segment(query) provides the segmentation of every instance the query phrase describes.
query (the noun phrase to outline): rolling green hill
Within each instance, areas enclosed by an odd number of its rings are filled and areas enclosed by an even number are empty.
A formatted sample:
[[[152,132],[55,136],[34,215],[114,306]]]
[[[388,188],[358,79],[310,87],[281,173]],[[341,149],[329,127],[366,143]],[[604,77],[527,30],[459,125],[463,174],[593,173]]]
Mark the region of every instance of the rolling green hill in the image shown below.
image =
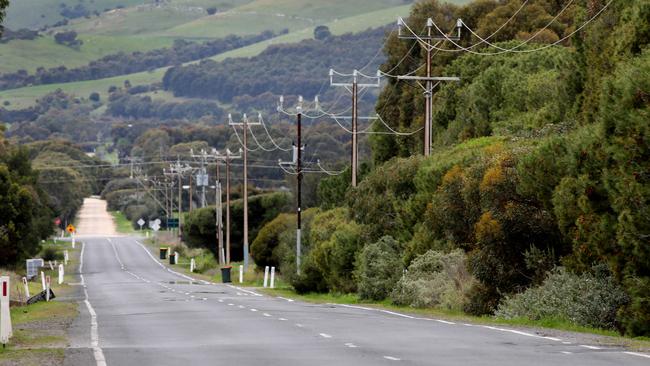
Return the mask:
[[[162,68],[149,72],[144,72],[116,77],[97,80],[59,84],[42,85],[11,90],[0,92],[0,100],[10,102],[12,109],[23,108],[32,105],[38,97],[58,89],[86,98],[90,93],[95,92],[105,95],[109,87],[122,85],[126,79],[133,85],[154,83],[161,80],[167,68]],[[391,23],[397,16],[409,14],[410,5],[394,7],[339,20],[327,23],[333,34],[339,34],[364,30],[368,28],[380,26]],[[313,29],[310,27],[252,45],[218,55],[211,59],[218,61],[228,58],[255,56],[272,44],[287,43],[293,43],[313,36]]]

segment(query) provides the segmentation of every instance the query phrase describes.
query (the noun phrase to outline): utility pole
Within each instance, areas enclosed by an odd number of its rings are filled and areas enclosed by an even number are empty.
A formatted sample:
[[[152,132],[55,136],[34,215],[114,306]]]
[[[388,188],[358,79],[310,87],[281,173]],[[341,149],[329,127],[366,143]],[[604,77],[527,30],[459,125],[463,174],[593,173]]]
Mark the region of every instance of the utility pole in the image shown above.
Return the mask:
[[[129,156],[124,159],[130,162],[130,179],[134,179],[134,163],[137,162],[141,162],[142,160],[142,159],[137,157]]]
[[[225,162],[226,170],[226,239],[225,262],[226,266],[230,264],[231,253],[230,248],[230,202],[231,180],[231,163],[233,159],[238,159],[242,158],[242,149],[240,149],[239,154],[235,155],[228,149],[226,149],[226,154],[222,155],[215,151],[215,155],[217,160],[217,173],[219,168],[219,161],[221,160]],[[223,250],[223,236],[222,224],[221,185],[220,181],[217,181],[218,185],[219,197],[217,198],[218,206],[217,218],[218,234],[222,236],[218,240],[220,247],[219,252],[222,256]],[[218,172],[216,176],[220,176]]]
[[[194,150],[191,150],[191,157],[200,159],[200,168],[199,173],[196,178],[197,186],[202,188],[201,195],[201,208],[204,208],[206,205],[206,188],[209,184],[208,173],[207,175],[206,165],[208,162],[217,157],[213,154],[208,154],[203,148],[199,154],[194,154]]]
[[[303,98],[299,97],[298,104],[296,108],[297,113],[296,114],[296,142],[298,143],[293,146],[293,160],[290,162],[285,162],[279,161],[280,166],[286,165],[290,166],[294,166],[296,170],[297,182],[296,212],[297,218],[296,245],[296,273],[300,275],[301,257],[301,196],[303,172],[302,167],[302,151],[305,151],[301,141],[302,137],[302,124],[303,102]],[[277,110],[282,111],[283,109],[284,98],[282,96]]]
[[[183,175],[189,171],[191,175],[192,168],[186,165],[184,167],[180,162],[180,158],[178,158],[177,163],[170,166],[170,172],[178,177],[178,229],[179,241],[182,237],[182,190],[183,188],[182,183],[182,179]]]
[[[352,82],[334,82],[334,75],[345,76],[351,76],[349,75],[341,74],[330,68],[330,85],[335,86],[344,87],[352,96],[352,117],[341,116],[336,118],[347,119],[351,119],[352,128],[351,132],[352,136],[351,159],[351,183],[352,187],[357,187],[358,181],[358,165],[359,161],[358,156],[358,123],[359,119],[358,106],[358,94],[362,91],[368,88],[379,88],[381,85],[381,76],[379,72],[373,77],[361,74],[358,70],[354,70],[352,76],[353,77]],[[377,81],[373,83],[359,83],[359,76],[369,79],[374,79]],[[372,119],[370,116],[363,119]]]
[[[408,80],[415,81],[424,89],[425,101],[424,152],[425,156],[431,156],[432,135],[433,131],[432,120],[432,96],[433,90],[440,82],[447,81],[460,81],[459,77],[432,77],[432,52],[438,45],[438,44],[447,40],[459,41],[461,38],[461,30],[463,26],[462,20],[458,19],[456,23],[457,34],[455,36],[435,35],[433,33],[434,21],[430,17],[427,21],[427,31],[426,35],[419,35],[414,33],[406,24],[401,16],[398,20],[398,35],[399,39],[416,40],[426,52],[426,76],[424,77],[406,75],[402,76],[398,76],[398,80]],[[404,28],[408,30],[408,34],[403,33]],[[423,80],[426,84],[422,85]],[[435,86],[432,82],[436,82]]]
[[[231,113],[228,115],[229,121],[229,125],[234,127],[237,126],[243,126],[243,166],[243,189],[244,219],[243,226],[244,224],[243,241],[244,269],[248,269],[249,257],[248,226],[248,173],[247,169],[248,155],[248,146],[247,139],[249,126],[254,125],[261,125],[261,120],[254,122],[250,122],[246,114],[243,115],[242,121],[237,123],[233,121]]]

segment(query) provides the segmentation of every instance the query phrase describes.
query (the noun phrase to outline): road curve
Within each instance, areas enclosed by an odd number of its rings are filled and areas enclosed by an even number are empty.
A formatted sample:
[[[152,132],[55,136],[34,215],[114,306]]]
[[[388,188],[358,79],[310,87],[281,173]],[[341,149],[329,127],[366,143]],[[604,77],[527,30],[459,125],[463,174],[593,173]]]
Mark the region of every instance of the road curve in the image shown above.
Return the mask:
[[[259,366],[261,361],[266,365],[464,365],[648,365],[650,360],[642,355],[627,354],[621,349],[605,349],[508,329],[417,318],[406,315],[363,308],[337,305],[316,305],[267,296],[258,296],[253,292],[231,286],[190,281],[181,275],[173,273],[159,263],[136,239],[128,237],[85,239],[82,271],[88,303],[81,311],[80,320],[76,323],[72,348],[89,352],[68,352],[66,360],[67,365],[116,365],[224,365],[229,364]],[[96,341],[94,349],[91,323],[95,325]]]

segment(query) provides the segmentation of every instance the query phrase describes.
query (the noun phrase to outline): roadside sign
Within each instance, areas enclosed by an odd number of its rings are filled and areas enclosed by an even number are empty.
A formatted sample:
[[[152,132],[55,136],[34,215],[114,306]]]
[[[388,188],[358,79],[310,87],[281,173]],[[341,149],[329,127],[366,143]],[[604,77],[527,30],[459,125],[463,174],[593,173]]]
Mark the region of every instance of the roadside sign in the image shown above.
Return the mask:
[[[60,218],[56,218],[54,221],[54,223],[56,226],[60,226],[61,222],[61,219]]]
[[[137,223],[140,227],[140,229],[141,231],[143,227],[145,223],[145,222],[141,217],[137,222]]]
[[[76,231],[75,227],[71,224],[70,224],[66,227],[66,231],[71,234],[75,233]]]
[[[158,222],[154,221],[155,222],[150,222],[150,225],[149,225],[151,229],[157,232],[160,228],[160,224]]]
[[[178,228],[179,226],[179,222],[178,218],[168,218],[167,221],[167,227],[170,228]]]

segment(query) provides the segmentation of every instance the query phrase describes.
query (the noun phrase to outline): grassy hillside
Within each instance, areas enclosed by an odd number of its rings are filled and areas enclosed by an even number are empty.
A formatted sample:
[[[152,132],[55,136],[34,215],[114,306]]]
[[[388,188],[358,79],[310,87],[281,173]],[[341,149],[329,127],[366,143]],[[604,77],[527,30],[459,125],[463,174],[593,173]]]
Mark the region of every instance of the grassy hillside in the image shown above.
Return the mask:
[[[39,67],[50,68],[65,65],[68,69],[84,65],[109,54],[120,52],[149,51],[148,50],[170,46],[174,40],[169,38],[129,36],[119,37],[95,35],[87,35],[78,37],[84,42],[78,50],[56,43],[52,37],[46,36],[40,37],[32,41],[24,40],[17,40],[0,45],[0,73],[8,73],[23,69],[31,73]]]
[[[162,68],[151,72],[145,72],[110,78],[89,81],[35,86],[0,92],[0,100],[8,100],[11,104],[11,108],[23,108],[33,104],[34,100],[38,97],[58,89],[82,97],[86,97],[91,93],[95,91],[105,95],[110,86],[122,85],[128,79],[132,85],[147,84],[161,80],[167,68]],[[375,27],[391,23],[397,16],[408,14],[410,6],[406,5],[377,11],[348,18],[333,22],[327,24],[334,34],[340,34],[364,30],[370,27]],[[212,58],[217,61],[229,58],[255,56],[272,44],[297,42],[314,36],[311,27],[246,47],[221,54]]]
[[[7,11],[7,17],[4,25],[12,29],[19,28],[38,28],[46,25],[53,24],[63,19],[58,10],[60,4],[65,4],[69,6],[73,6],[81,2],[77,0],[21,0],[17,1],[11,1]],[[144,0],[95,0],[82,2],[88,10],[94,11],[95,10],[101,11],[106,8],[114,8],[119,5],[130,6],[146,3],[150,1]]]

